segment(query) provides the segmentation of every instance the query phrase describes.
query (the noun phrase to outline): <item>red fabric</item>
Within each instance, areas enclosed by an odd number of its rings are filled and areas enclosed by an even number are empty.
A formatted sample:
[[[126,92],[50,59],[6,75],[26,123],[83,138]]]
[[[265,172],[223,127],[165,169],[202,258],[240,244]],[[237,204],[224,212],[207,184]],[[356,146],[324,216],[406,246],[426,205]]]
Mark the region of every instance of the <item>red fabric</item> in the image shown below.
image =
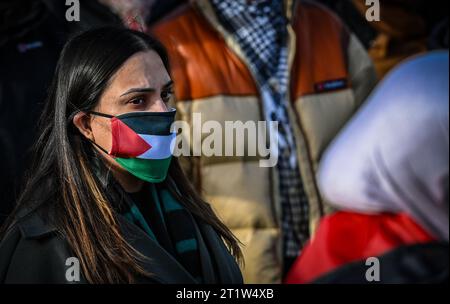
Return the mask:
[[[111,150],[109,154],[115,157],[125,158],[129,158],[136,157],[151,149],[151,145],[120,120],[115,117],[111,118],[112,136],[112,146]]]
[[[287,277],[285,283],[291,284],[308,283],[331,271],[347,263],[365,259],[369,257],[378,256],[399,246],[409,244],[430,242],[435,239],[405,214],[396,214],[386,213],[375,215],[370,215],[347,212],[338,212],[322,219],[319,227],[314,237],[305,247],[300,257],[296,260]]]

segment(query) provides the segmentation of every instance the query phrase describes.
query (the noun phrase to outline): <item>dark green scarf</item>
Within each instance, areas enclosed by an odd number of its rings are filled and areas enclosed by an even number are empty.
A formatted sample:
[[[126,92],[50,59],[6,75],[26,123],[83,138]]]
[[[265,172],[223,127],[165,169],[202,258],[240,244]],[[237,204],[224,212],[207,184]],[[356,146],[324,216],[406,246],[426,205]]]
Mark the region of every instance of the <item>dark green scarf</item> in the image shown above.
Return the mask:
[[[200,256],[198,248],[198,241],[196,237],[196,223],[193,217],[173,196],[170,191],[158,184],[146,183],[143,190],[139,195],[133,194],[129,194],[133,201],[129,209],[123,213],[126,218],[137,225],[147,233],[150,237],[156,241],[167,251],[174,256],[199,283],[203,282]]]

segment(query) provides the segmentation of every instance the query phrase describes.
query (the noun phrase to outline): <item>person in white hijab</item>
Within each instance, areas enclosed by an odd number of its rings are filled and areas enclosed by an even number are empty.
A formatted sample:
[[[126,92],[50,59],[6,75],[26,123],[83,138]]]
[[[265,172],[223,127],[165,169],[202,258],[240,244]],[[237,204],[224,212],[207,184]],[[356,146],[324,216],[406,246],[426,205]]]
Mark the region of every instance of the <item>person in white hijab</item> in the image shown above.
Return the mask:
[[[349,273],[359,275],[359,269],[365,269],[364,260],[369,257],[400,253],[396,258],[401,258],[404,252],[407,260],[421,259],[422,253],[429,257],[430,247],[435,248],[432,260],[437,266],[429,269],[443,269],[444,276],[448,274],[449,206],[449,51],[437,51],[413,58],[398,67],[379,85],[360,110],[335,139],[324,154],[318,173],[318,183],[325,200],[336,208],[337,212],[322,219],[317,231],[292,268],[286,280],[287,283],[309,283],[328,276],[329,280],[323,282],[348,281]],[[394,274],[386,279],[404,281],[415,280],[412,269],[406,269],[407,276]],[[388,271],[395,273],[397,267],[407,267],[405,263],[383,263]],[[343,272],[333,277],[332,273],[362,262],[357,271]],[[425,250],[419,249],[413,253],[411,248],[422,245],[427,246]]]
[[[449,241],[449,59],[448,52],[441,51],[419,57],[406,63],[390,75],[354,119],[349,123],[324,156],[318,175],[319,185],[326,200],[340,210],[348,210],[366,213],[393,212],[404,212],[408,214],[438,239]]]

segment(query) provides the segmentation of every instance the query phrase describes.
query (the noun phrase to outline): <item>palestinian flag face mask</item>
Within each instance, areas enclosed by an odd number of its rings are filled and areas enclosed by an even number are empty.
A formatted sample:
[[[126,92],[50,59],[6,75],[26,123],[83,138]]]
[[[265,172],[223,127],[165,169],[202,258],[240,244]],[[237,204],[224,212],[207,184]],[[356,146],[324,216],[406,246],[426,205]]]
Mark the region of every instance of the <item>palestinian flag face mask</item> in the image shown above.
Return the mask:
[[[176,110],[173,108],[166,112],[131,112],[116,116],[90,111],[88,113],[108,118],[110,118],[112,134],[112,146],[111,151],[107,151],[94,142],[94,144],[106,153],[112,156],[122,167],[135,176],[145,181],[156,183],[161,182],[166,178],[172,156],[174,144],[172,141],[176,138],[176,133],[170,133],[171,124],[174,122]]]

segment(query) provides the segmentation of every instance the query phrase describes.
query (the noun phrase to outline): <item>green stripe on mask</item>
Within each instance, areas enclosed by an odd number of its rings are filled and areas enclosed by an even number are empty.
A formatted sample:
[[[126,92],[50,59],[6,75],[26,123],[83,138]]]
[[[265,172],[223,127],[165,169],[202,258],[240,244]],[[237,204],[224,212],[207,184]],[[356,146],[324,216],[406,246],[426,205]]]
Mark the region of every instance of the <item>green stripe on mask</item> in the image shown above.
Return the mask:
[[[122,167],[135,176],[145,181],[154,183],[158,183],[164,181],[167,175],[168,170],[172,157],[171,156],[165,159],[150,159],[128,158],[114,158]]]

